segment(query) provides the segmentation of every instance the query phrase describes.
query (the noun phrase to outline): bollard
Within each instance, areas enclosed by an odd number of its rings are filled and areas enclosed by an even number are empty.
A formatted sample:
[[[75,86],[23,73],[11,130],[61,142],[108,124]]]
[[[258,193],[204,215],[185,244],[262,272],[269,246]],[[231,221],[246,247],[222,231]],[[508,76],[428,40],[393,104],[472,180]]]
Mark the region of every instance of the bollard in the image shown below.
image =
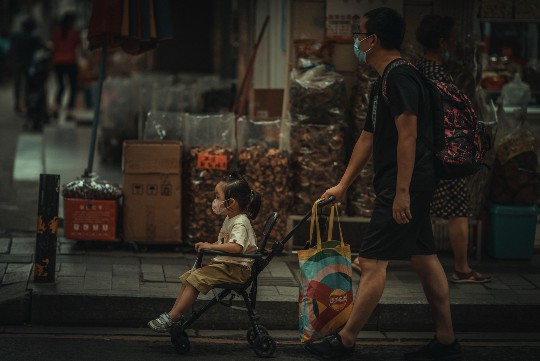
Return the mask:
[[[34,282],[39,282],[44,283],[51,282],[55,282],[56,256],[58,220],[60,179],[60,175],[40,174],[38,212],[35,253],[34,266]]]

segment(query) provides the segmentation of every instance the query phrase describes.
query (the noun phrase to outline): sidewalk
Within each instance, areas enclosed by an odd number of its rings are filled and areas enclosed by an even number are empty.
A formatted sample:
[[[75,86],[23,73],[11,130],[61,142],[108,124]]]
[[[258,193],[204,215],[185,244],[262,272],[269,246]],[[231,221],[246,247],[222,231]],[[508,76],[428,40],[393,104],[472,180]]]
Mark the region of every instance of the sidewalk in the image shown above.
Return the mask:
[[[169,247],[163,250],[135,251],[123,244],[88,243],[59,239],[55,284],[37,284],[33,282],[32,263],[35,242],[32,234],[20,235],[0,239],[0,276],[2,283],[0,290],[0,318],[3,324],[21,324],[26,322],[42,325],[143,327],[148,320],[169,309],[179,288],[178,275],[193,265],[196,255]],[[451,300],[455,327],[458,332],[474,332],[489,331],[522,332],[539,331],[537,322],[540,318],[540,256],[536,255],[532,261],[501,262],[488,259],[482,262],[481,270],[493,273],[494,281],[486,284],[450,284]],[[387,285],[382,300],[367,325],[367,330],[384,332],[411,331],[430,331],[432,326],[427,305],[417,278],[406,262],[392,262],[389,268]],[[275,258],[260,276],[257,310],[261,315],[261,323],[270,329],[297,329],[297,285],[298,263],[295,254]],[[239,311],[216,306],[195,323],[194,327],[200,329],[248,329],[247,317]],[[442,260],[447,272],[451,272],[451,258],[443,255]],[[201,305],[213,295],[209,293],[198,301],[197,306]],[[359,276],[355,274],[352,281],[356,288]]]
[[[9,89],[0,87],[0,110],[6,116],[0,117],[0,217],[0,325],[17,325],[28,323],[39,325],[144,327],[147,321],[169,309],[179,288],[178,275],[193,265],[195,256],[190,249],[164,247],[137,251],[122,243],[83,243],[64,239],[60,230],[58,242],[56,280],[54,284],[33,284],[33,261],[39,172],[59,174],[63,185],[81,174],[86,166],[90,128],[72,125],[48,125],[43,133],[22,133],[22,120],[11,113]],[[540,318],[540,254],[536,254],[531,261],[497,261],[485,256],[477,266],[480,271],[493,273],[493,282],[482,285],[472,284],[450,285],[451,300],[455,327],[458,332],[478,332],[485,331],[524,332],[537,331]],[[368,323],[367,330],[383,332],[416,331],[430,332],[433,328],[427,304],[417,277],[406,262],[391,262],[384,296]],[[261,315],[260,323],[270,329],[297,330],[298,300],[298,263],[295,254],[274,258],[260,277],[257,310]],[[247,329],[247,316],[238,311],[216,306],[194,324],[196,329]],[[104,180],[121,183],[120,166],[101,165],[96,157],[94,169]],[[451,257],[443,254],[442,262],[448,275],[452,270]],[[211,297],[212,293],[198,301],[198,306]],[[356,287],[359,276],[355,274],[352,282]]]

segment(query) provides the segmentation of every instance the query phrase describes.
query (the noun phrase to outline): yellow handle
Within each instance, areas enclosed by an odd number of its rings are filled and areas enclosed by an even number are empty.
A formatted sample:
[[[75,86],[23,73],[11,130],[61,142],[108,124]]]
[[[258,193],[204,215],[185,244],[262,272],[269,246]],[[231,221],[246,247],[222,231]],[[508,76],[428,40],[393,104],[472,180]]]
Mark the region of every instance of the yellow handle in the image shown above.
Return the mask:
[[[334,215],[335,213],[337,217],[338,229],[339,227],[341,245],[342,247],[346,246],[343,239],[342,230],[339,218],[339,212],[337,208],[337,205],[333,205],[331,209],[329,223],[328,233],[327,237],[327,241],[331,241],[332,239],[333,228],[334,220]]]
[[[310,237],[309,239],[310,245],[312,244],[313,232],[314,227],[316,227],[317,245],[317,249],[322,249],[322,242],[320,232],[318,213],[318,209],[317,204],[320,200],[320,199],[313,204],[312,209],[311,221],[310,230]]]

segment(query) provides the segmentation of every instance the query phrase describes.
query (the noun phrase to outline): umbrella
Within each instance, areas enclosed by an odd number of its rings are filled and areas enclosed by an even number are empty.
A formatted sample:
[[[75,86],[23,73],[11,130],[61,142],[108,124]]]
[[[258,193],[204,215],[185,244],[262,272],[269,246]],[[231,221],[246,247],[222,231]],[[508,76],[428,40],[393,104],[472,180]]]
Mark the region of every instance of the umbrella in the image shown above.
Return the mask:
[[[83,174],[88,177],[92,172],[97,130],[98,126],[102,91],[105,73],[106,56],[109,49],[120,47],[129,54],[136,55],[155,48],[159,41],[172,38],[173,32],[168,0],[94,0],[89,25],[88,34],[89,50],[101,49],[101,57],[97,91],[97,101],[95,102],[90,147],[87,167]]]

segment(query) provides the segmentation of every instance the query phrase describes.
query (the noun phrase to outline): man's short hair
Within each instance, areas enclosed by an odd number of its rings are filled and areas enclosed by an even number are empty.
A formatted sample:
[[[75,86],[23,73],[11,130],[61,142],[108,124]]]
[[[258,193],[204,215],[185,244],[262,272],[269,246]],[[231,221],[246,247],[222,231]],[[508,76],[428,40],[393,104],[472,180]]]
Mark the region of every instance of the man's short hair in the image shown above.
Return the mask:
[[[386,7],[382,7],[367,11],[364,15],[367,19],[365,26],[368,33],[376,34],[380,41],[383,48],[389,50],[395,49],[400,50],[405,33],[405,22],[403,18],[396,10]]]

